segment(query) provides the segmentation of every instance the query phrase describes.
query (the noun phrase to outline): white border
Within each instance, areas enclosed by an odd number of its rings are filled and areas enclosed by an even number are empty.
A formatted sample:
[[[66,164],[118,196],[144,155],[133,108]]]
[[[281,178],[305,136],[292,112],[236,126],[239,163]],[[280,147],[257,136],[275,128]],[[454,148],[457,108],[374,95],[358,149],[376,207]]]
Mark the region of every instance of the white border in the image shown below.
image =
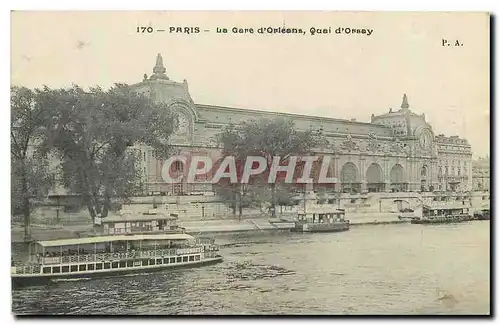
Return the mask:
[[[9,5],[6,1],[1,3],[2,9],[1,23],[3,27],[1,31],[4,46],[2,52],[2,102],[5,106],[0,111],[2,115],[0,121],[6,124],[1,129],[1,145],[5,153],[10,146],[9,139],[9,111],[7,107],[9,101],[10,71],[10,10],[14,9],[19,10],[123,10],[227,10],[316,10],[383,11],[486,11],[498,14],[499,0],[450,1],[425,0],[413,1],[362,1],[358,0],[342,1],[309,0],[300,2],[259,0],[244,1],[218,1],[186,0],[169,3],[165,1],[132,1],[128,0],[116,1],[91,0],[81,1],[33,1],[15,1]],[[4,243],[0,258],[2,265],[3,277],[1,295],[2,320],[7,324],[13,323],[14,319],[11,315],[11,299],[10,284],[8,273],[10,266],[10,259],[7,253],[10,249],[10,219],[7,212],[3,214],[4,225],[0,229]],[[2,206],[6,211],[10,204],[10,185],[6,177],[2,184]],[[10,159],[2,159],[1,164],[3,175],[10,175]],[[419,322],[434,323],[438,320],[418,319]],[[85,322],[99,324],[105,320],[90,320]],[[265,323],[271,321],[254,319],[253,322]],[[334,319],[333,321],[343,323],[349,320]],[[497,125],[500,125],[498,112],[495,121]],[[57,321],[57,319],[48,319],[41,322],[50,322]],[[494,40],[498,43],[498,31]],[[494,90],[498,94],[498,83]],[[493,128],[492,135],[498,136]],[[167,322],[176,322],[170,318]],[[113,322],[124,320],[106,320]],[[497,18],[497,28],[499,23]],[[499,58],[497,53],[495,58]]]
[[[217,0],[208,1],[198,0],[188,0],[171,2],[146,0],[138,2],[126,0],[118,2],[93,0],[64,2],[54,1],[21,0],[14,3],[9,9],[26,10],[331,10],[354,11],[494,11],[498,6],[494,0],[477,0],[470,2],[428,0],[392,1],[377,1],[361,0],[339,1],[312,0],[297,2],[287,2],[263,0],[252,0],[234,2]]]

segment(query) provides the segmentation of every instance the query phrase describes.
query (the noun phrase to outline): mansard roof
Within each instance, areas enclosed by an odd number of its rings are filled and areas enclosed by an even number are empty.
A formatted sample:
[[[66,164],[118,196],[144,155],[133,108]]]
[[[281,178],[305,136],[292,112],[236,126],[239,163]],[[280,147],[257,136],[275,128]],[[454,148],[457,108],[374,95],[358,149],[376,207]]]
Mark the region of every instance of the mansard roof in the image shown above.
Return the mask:
[[[261,116],[272,117],[280,117],[296,119],[305,119],[313,121],[334,122],[356,125],[371,126],[377,128],[383,129],[387,129],[387,127],[380,125],[375,125],[368,122],[361,122],[353,120],[342,119],[322,116],[280,112],[257,109],[238,108],[232,107],[214,105],[202,104],[195,104],[196,109],[202,114],[199,115],[203,116],[203,112],[207,110],[211,110],[212,111],[216,110],[223,113],[234,114],[248,114],[254,116],[257,114]]]

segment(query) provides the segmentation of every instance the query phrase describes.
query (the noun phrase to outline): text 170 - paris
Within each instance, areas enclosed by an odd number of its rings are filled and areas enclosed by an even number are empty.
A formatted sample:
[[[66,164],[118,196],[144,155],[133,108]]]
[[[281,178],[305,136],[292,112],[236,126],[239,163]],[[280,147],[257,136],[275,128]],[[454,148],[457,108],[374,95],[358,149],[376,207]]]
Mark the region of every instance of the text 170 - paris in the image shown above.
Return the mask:
[[[170,33],[189,34],[195,34],[200,33],[201,30],[200,27],[174,27],[172,26],[168,28],[168,32]],[[135,29],[137,33],[148,34],[152,33],[156,30],[151,26],[139,26]],[[156,29],[157,32],[163,32],[166,30],[164,29]]]

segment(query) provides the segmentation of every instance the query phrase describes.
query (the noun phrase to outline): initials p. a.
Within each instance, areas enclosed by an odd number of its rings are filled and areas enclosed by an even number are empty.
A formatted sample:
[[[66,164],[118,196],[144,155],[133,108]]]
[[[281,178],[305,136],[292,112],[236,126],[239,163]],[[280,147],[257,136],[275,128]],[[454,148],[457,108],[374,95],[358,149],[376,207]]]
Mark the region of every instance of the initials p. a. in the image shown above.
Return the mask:
[[[459,47],[463,46],[463,42],[462,44],[458,39],[452,40],[442,39],[442,43],[441,41],[443,47]]]

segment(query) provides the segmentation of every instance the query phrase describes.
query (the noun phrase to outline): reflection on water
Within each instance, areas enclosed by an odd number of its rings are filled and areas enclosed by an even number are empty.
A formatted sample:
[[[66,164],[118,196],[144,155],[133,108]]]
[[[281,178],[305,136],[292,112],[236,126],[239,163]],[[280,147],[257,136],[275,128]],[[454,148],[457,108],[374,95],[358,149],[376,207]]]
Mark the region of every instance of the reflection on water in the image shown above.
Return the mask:
[[[433,314],[489,314],[489,293],[489,221],[460,224],[423,226],[410,224],[354,227],[348,232],[328,234],[287,234],[263,235],[258,237],[226,236],[219,239],[225,259],[223,263],[202,268],[171,270],[164,272],[87,280],[57,282],[44,286],[26,288],[13,292],[13,309],[16,314],[32,313],[43,314]]]

